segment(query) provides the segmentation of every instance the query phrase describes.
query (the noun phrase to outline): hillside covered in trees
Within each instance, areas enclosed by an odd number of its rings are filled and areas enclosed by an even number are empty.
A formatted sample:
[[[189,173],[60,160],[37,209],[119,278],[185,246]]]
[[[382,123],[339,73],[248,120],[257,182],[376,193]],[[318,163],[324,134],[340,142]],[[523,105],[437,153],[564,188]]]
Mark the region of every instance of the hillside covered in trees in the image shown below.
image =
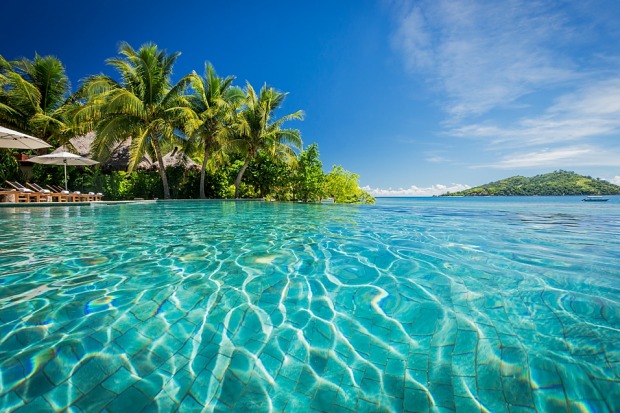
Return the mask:
[[[612,184],[606,181],[586,176],[581,175],[568,171],[559,170],[551,173],[539,175],[531,177],[516,176],[458,192],[454,193],[447,193],[442,196],[550,196],[573,195],[616,195],[620,194],[620,186]]]

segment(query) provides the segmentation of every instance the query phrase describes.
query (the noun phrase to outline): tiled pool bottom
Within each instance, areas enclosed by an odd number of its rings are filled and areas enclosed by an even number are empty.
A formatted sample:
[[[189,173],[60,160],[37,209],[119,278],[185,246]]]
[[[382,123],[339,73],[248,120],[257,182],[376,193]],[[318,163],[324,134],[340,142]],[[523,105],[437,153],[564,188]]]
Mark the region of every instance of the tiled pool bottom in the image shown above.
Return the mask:
[[[551,212],[520,205],[474,207],[466,203],[445,206],[399,203],[366,207],[245,203],[176,203],[20,211],[3,217],[0,239],[0,411],[149,411],[426,412],[433,411],[548,412],[612,412],[620,410],[620,265],[619,214],[599,212],[565,209],[553,204]]]

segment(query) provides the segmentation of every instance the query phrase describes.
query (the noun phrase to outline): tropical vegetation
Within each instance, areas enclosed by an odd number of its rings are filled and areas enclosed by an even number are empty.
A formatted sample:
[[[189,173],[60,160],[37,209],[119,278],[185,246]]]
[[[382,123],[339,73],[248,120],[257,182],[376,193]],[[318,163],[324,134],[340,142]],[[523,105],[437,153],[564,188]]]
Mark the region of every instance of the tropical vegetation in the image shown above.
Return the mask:
[[[59,59],[53,56],[40,56],[36,53],[33,60],[24,58],[11,62],[7,61],[0,55],[0,124],[6,127],[22,131],[26,131],[44,140],[53,145],[59,145],[70,134],[71,128],[67,114],[68,110],[73,107],[70,92],[70,83],[64,67]]]
[[[374,203],[374,199],[366,192],[360,189],[358,183],[359,175],[345,170],[342,166],[334,165],[332,171],[327,174],[325,178],[325,188],[326,194],[336,202],[339,203]]]
[[[325,190],[325,176],[322,169],[322,164],[319,158],[318,144],[313,144],[300,154],[292,181],[294,192],[299,200],[306,202],[318,201],[325,196],[328,191]]]
[[[177,84],[172,84],[171,77],[173,66],[180,53],[169,54],[157,48],[155,44],[149,43],[136,50],[126,43],[122,43],[119,50],[121,57],[108,59],[107,63],[116,69],[121,80],[117,81],[110,76],[98,75],[87,78],[82,91],[88,101],[77,114],[77,119],[94,126],[96,136],[93,147],[95,157],[101,159],[110,153],[110,149],[131,137],[129,171],[134,170],[146,153],[151,152],[158,163],[165,199],[171,198],[163,157],[162,147],[164,143],[170,143],[178,139],[176,131],[180,129],[192,130],[192,124],[197,122],[194,112],[190,109],[184,93],[189,81],[189,77],[184,77]]]
[[[281,107],[286,94],[279,92],[265,84],[258,95],[248,81],[244,92],[246,96],[243,109],[237,114],[236,118],[228,132],[229,139],[234,148],[246,158],[234,182],[235,188],[235,198],[239,198],[239,186],[244,173],[252,160],[262,151],[267,152],[274,156],[280,157],[286,160],[291,160],[294,156],[293,148],[300,149],[302,144],[301,135],[297,129],[282,129],[283,122],[294,119],[303,120],[303,112],[299,111],[274,119],[274,112]]]
[[[201,175],[199,188],[200,192],[200,198],[206,198],[205,183],[206,170],[211,155],[220,155],[213,162],[221,162],[226,142],[223,136],[227,126],[231,125],[237,107],[244,98],[243,91],[231,85],[235,78],[231,76],[223,78],[217,75],[213,65],[207,62],[204,75],[202,78],[194,71],[190,78],[191,86],[194,92],[188,98],[191,108],[199,119],[199,123],[194,133],[190,135],[190,142],[203,150],[203,160],[201,166]]]
[[[372,203],[375,199],[359,188],[358,175],[336,166],[328,174],[324,174],[317,144],[304,148],[299,130],[286,126],[292,121],[304,119],[302,110],[282,115],[286,93],[264,84],[258,92],[248,81],[243,89],[234,85],[235,76],[219,77],[211,63],[206,63],[203,76],[193,72],[172,82],[173,67],[180,53],[168,53],[149,42],[136,49],[123,42],[119,48],[119,55],[106,61],[116,72],[116,77],[101,74],[88,77],[73,94],[64,67],[57,57],[35,55],[34,60],[22,59],[10,62],[0,56],[0,125],[40,137],[54,146],[71,145],[70,139],[94,130],[95,136],[89,155],[104,163],[120,145],[129,145],[129,162],[125,171],[106,169],[100,166],[92,168],[71,168],[69,172],[74,188],[83,191],[103,191],[107,199],[157,198],[260,198],[285,201],[318,202],[326,198],[345,203]],[[4,150],[0,155],[0,179],[23,179],[13,150]],[[199,171],[177,167],[166,167],[163,155],[177,147],[199,165]],[[43,184],[59,181],[58,167],[33,165],[31,178]],[[155,162],[153,170],[138,169],[146,158]]]
[[[458,192],[445,194],[445,196],[551,196],[574,195],[615,195],[620,194],[620,186],[612,184],[606,181],[586,176],[580,175],[569,171],[559,170],[554,172],[530,177],[516,176]]]

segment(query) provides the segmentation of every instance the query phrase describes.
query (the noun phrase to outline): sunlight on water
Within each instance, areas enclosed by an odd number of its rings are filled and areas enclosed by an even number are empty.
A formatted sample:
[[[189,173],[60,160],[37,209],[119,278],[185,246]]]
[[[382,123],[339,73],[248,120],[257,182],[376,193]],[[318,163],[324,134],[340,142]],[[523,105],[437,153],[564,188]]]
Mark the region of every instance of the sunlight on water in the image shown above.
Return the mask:
[[[547,411],[620,412],[620,205],[613,200],[605,205],[587,205],[570,199],[474,199],[380,200],[376,206],[313,205],[246,202],[183,202],[43,208],[0,208],[0,406],[3,411],[63,411],[170,411],[403,412],[476,411],[480,412]]]

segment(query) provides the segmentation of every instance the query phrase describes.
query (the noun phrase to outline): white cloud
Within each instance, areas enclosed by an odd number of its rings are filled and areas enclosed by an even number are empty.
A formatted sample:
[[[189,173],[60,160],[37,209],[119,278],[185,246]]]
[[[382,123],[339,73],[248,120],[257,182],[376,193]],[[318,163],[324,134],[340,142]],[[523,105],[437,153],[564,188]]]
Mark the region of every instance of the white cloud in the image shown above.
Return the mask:
[[[545,149],[523,153],[514,153],[501,159],[498,162],[486,165],[480,165],[473,168],[488,167],[502,169],[509,169],[539,167],[552,167],[599,166],[620,166],[620,153],[616,151],[611,151],[607,148],[603,148],[585,145],[550,149]]]
[[[472,115],[482,114],[494,108],[507,106],[521,97],[535,90],[564,82],[578,76],[571,61],[555,51],[560,38],[568,41],[573,35],[563,24],[563,16],[542,2],[531,1],[525,5],[518,2],[508,2],[457,0],[430,0],[422,1],[402,0],[396,8],[397,27],[393,39],[394,47],[401,52],[408,68],[413,72],[427,75],[435,86],[446,95],[448,102],[445,110],[457,119]]]
[[[617,175],[610,179],[605,179],[609,182],[616,185],[620,185],[620,176]]]
[[[390,2],[396,21],[392,42],[414,77],[426,79],[438,94],[438,101],[450,118],[442,124],[445,135],[480,140],[484,145],[480,150],[494,156],[493,160],[471,167],[508,169],[553,167],[565,169],[581,166],[620,166],[620,58],[615,46],[620,38],[616,18],[601,5],[588,2],[558,4],[550,0],[534,0],[526,2],[518,0],[384,0]],[[443,162],[443,157],[431,154],[425,159],[429,162]],[[617,2],[610,0],[601,3],[617,8]],[[418,191],[418,187],[393,191]],[[449,153],[450,158],[457,159],[459,154]]]
[[[620,78],[613,78],[604,80],[587,82],[576,90],[561,96],[540,116],[521,119],[511,125],[501,126],[487,122],[479,124],[470,124],[455,128],[448,132],[451,136],[488,139],[494,145],[514,143],[519,146],[542,145],[559,142],[586,140],[599,136],[620,135]]]
[[[375,197],[420,197],[437,195],[441,195],[447,192],[456,192],[471,188],[469,185],[461,184],[453,184],[449,186],[440,184],[425,188],[421,188],[414,185],[408,188],[404,188],[394,189],[390,188],[386,189],[376,188],[371,188],[369,185],[361,188]]]
[[[445,158],[441,156],[430,156],[426,158],[426,161],[433,163],[445,163],[450,162],[449,159]]]
[[[431,47],[431,40],[422,11],[419,7],[415,7],[404,16],[400,24],[395,42],[397,46],[403,49],[406,57],[406,63],[410,69],[421,68],[432,68],[434,64],[434,60],[433,51]]]

